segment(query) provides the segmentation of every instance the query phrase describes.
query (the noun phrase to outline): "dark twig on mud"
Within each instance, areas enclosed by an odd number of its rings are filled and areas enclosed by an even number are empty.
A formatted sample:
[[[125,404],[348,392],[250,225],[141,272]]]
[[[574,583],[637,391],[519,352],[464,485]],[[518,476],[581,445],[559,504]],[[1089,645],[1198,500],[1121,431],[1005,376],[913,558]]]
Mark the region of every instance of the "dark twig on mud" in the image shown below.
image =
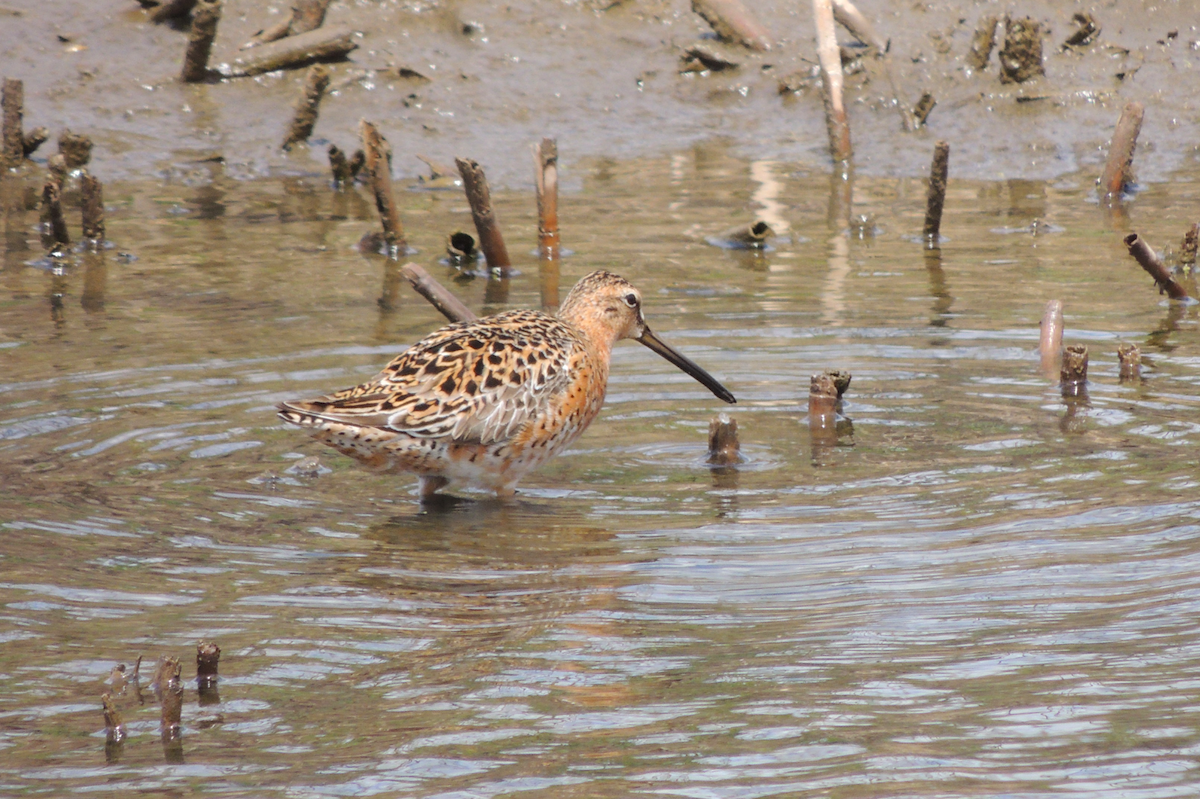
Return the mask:
[[[1002,83],[1023,83],[1044,73],[1041,24],[1031,18],[1019,18],[1005,17],[1005,39],[1003,47],[997,55],[1001,67],[1000,78]]]
[[[1050,300],[1047,304],[1040,325],[1040,336],[1039,347],[1042,372],[1049,378],[1060,371],[1062,359],[1063,317],[1063,303],[1059,300]]]
[[[74,170],[84,167],[90,160],[93,144],[92,140],[86,135],[72,133],[68,128],[60,134],[58,141],[59,152],[63,155],[67,170]]]
[[[90,242],[94,245],[98,245],[103,242],[105,235],[105,224],[102,185],[100,181],[89,173],[85,172],[81,178],[82,210],[82,228],[84,240]]]
[[[502,277],[507,277],[511,268],[511,262],[491,205],[489,189],[484,172],[477,162],[469,159],[456,158],[455,162],[462,178],[467,199],[470,206],[477,232],[480,248],[484,254],[489,269],[498,273]]]
[[[328,151],[329,158],[334,179],[339,185],[347,185],[357,176],[365,163],[365,152],[361,149],[357,149],[348,161],[345,153],[336,146],[331,144]]]
[[[927,207],[923,232],[924,239],[928,245],[936,246],[940,236],[940,227],[946,193],[948,176],[948,162],[950,147],[947,141],[936,142],[931,168],[927,197]]]
[[[967,65],[977,71],[985,68],[988,62],[995,43],[995,36],[999,21],[998,16],[984,16],[980,21],[971,41],[971,47],[966,57]]]
[[[315,30],[323,24],[326,12],[331,0],[299,0],[292,8],[291,16],[260,32],[250,39],[241,49],[246,49],[281,39],[288,36],[294,36]]]
[[[227,67],[222,67],[222,74],[227,77],[242,77],[256,75],[281,69],[296,68],[317,61],[339,60],[358,46],[353,40],[353,31],[348,27],[336,26],[329,28],[321,28],[293,36],[288,36],[277,41],[254,48],[232,60]]]
[[[182,82],[201,82],[207,79],[209,74],[208,62],[220,19],[222,8],[220,0],[199,0],[192,21],[181,76]]]
[[[3,168],[15,168],[21,165],[25,157],[23,131],[23,81],[15,79],[5,79],[3,83],[1,106],[3,111]]]
[[[330,69],[322,64],[314,64],[309,68],[303,88],[303,92],[296,105],[293,119],[287,136],[283,144],[283,149],[287,150],[297,143],[306,141],[312,132],[318,117],[319,105],[330,80]]]
[[[1119,378],[1121,382],[1140,380],[1141,355],[1140,348],[1135,344],[1123,344],[1118,346],[1117,354],[1119,363]]]
[[[1115,128],[1104,170],[1100,179],[1099,192],[1102,204],[1119,203],[1126,185],[1132,182],[1132,161],[1144,114],[1144,105],[1135,101],[1126,104]]]
[[[714,465],[726,466],[738,463],[741,459],[737,422],[724,412],[711,419],[709,430],[707,463]]]
[[[852,153],[849,127],[843,100],[843,77],[840,52],[837,43],[831,0],[813,0],[817,39],[817,49],[823,85],[823,93],[831,156],[835,162],[849,161]]]
[[[70,241],[66,224],[61,207],[61,189],[60,184],[51,179],[43,186],[43,199],[42,210],[43,220],[50,226],[48,231],[52,246],[63,246],[68,245]]]
[[[394,248],[402,253],[408,247],[397,209],[392,185],[386,140],[379,133],[375,126],[364,119],[360,124],[361,137],[365,156],[365,166],[374,194],[383,229],[384,240],[390,249]]]
[[[925,91],[919,99],[917,103],[912,110],[912,117],[917,127],[921,127],[925,125],[930,114],[936,105],[936,100],[931,93]]]
[[[149,15],[150,20],[155,23],[161,23],[176,19],[182,19],[191,13],[196,4],[197,0],[166,0],[150,10]]]
[[[212,642],[200,642],[197,647],[197,682],[200,687],[210,687],[218,681],[218,668],[221,651],[219,646]]]
[[[26,158],[39,148],[43,143],[49,139],[49,129],[43,126],[39,126],[29,133],[23,136],[23,153]]]
[[[539,255],[543,258],[557,258],[560,253],[560,239],[558,223],[558,207],[557,152],[556,139],[544,137],[540,143],[533,145],[533,153],[539,217]]]
[[[406,263],[400,269],[401,273],[410,283],[415,291],[427,300],[451,322],[463,322],[472,321],[479,318],[452,293],[439,283],[420,266],[414,263]]]
[[[692,10],[707,21],[721,40],[741,44],[753,50],[762,51],[770,50],[772,46],[770,34],[766,29],[739,0],[692,0]]]
[[[1150,274],[1158,285],[1161,291],[1165,291],[1172,300],[1180,300],[1187,299],[1188,295],[1184,287],[1171,276],[1170,272],[1148,244],[1135,233],[1131,233],[1123,239],[1131,256]]]
[[[1087,381],[1088,360],[1089,356],[1087,347],[1083,345],[1070,345],[1064,348],[1060,378],[1064,386],[1081,384]]]

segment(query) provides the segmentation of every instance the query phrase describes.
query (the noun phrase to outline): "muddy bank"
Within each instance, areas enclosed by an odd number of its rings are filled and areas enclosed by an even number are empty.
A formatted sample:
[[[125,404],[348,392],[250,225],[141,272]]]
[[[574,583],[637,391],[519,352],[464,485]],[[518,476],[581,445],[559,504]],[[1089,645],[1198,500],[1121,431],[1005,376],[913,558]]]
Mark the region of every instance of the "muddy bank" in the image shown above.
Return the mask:
[[[559,137],[568,191],[572,160],[660,155],[703,140],[721,138],[741,156],[825,166],[828,160],[818,81],[807,77],[816,61],[809,3],[762,2],[753,9],[774,40],[764,53],[714,40],[711,26],[684,2],[537,2],[509,5],[468,2],[333,2],[324,24],[355,29],[356,49],[333,67],[330,87],[309,146],[280,151],[305,74],[300,69],[191,85],[178,80],[188,34],[185,24],[155,24],[134,0],[114,0],[79,6],[7,0],[0,7],[4,75],[25,80],[26,125],[88,132],[96,142],[95,170],[103,178],[189,175],[199,160],[220,155],[234,176],[325,171],[325,145],[351,146],[361,116],[377,122],[396,150],[395,175],[408,178],[425,170],[416,153],[447,162],[460,155],[478,159],[498,187],[530,185],[528,146],[546,134]],[[1107,141],[1123,104],[1134,99],[1147,104],[1137,163],[1141,180],[1156,181],[1197,158],[1200,57],[1195,12],[1185,4],[1027,2],[1003,10],[990,3],[863,0],[858,4],[889,44],[900,103],[912,106],[928,91],[937,103],[924,128],[902,135],[889,87],[870,69],[849,68],[847,96],[858,170],[870,175],[923,175],[935,139],[953,143],[957,175],[981,179],[1046,178],[1099,171]],[[982,19],[1006,10],[1035,22],[1043,37],[1043,75],[1018,84],[1001,81],[1000,40],[982,69],[971,68],[972,40]],[[288,3],[226,2],[211,57],[214,68],[239,56],[239,46],[291,13]],[[700,43],[737,67],[689,70],[683,51]],[[1077,13],[1092,14],[1098,30],[1073,47],[1062,46],[1080,31]],[[781,81],[797,89],[781,95]],[[839,27],[840,43],[853,39]]]

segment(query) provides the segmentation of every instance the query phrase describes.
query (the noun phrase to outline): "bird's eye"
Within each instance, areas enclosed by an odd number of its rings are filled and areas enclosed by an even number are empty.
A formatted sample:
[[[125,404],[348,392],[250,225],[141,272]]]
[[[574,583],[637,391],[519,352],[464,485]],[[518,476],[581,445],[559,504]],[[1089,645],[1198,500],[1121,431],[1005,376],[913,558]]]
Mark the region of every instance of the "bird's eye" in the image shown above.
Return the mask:
[[[631,308],[636,308],[638,304],[638,299],[637,295],[633,293],[628,293],[624,298],[625,303]]]

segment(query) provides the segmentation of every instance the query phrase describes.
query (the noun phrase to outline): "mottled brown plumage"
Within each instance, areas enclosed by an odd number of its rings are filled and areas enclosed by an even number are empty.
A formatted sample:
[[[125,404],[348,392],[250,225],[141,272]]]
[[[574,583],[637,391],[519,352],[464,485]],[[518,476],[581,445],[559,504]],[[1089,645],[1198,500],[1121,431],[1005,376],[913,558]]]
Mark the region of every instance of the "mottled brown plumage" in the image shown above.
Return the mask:
[[[644,324],[639,291],[621,277],[607,272],[595,272],[582,279],[569,294],[556,317],[537,311],[514,311],[442,328],[408,348],[368,382],[315,399],[281,403],[279,417],[304,429],[319,440],[379,470],[417,473],[421,478],[421,493],[426,497],[453,481],[511,495],[522,476],[565,448],[582,433],[599,412],[605,397],[612,346],[622,338],[635,338],[686,371],[728,403],[735,398],[709,374],[659,340]]]

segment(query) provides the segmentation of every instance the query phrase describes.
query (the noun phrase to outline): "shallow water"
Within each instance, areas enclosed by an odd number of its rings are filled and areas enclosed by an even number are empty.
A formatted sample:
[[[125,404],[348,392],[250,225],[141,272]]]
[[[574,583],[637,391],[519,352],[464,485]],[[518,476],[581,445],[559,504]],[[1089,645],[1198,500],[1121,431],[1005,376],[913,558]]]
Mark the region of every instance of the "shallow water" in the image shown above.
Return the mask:
[[[275,421],[273,403],[354,384],[441,321],[380,259],[352,248],[377,223],[364,190],[336,195],[319,176],[239,182],[209,163],[161,182],[106,185],[112,250],[57,265],[42,260],[21,184],[6,183],[6,249],[0,283],[0,794],[189,793],[241,796],[953,796],[1194,796],[1200,745],[1195,698],[1200,679],[1200,503],[1196,494],[1200,360],[1195,307],[1168,306],[1120,244],[1128,225],[1158,247],[1176,243],[1195,215],[1196,172],[1145,187],[1120,219],[1099,210],[1085,174],[1053,182],[952,183],[940,253],[912,241],[923,220],[924,181],[859,177],[847,194],[824,173],[778,162],[745,163],[714,143],[659,159],[575,164],[561,213],[566,247],[558,293],[595,267],[616,269],[644,289],[649,324],[733,389],[745,463],[719,471],[705,465],[707,422],[725,407],[687,377],[632,342],[618,347],[606,410],[574,448],[524,482],[518,501],[419,506],[412,479],[372,475]],[[401,193],[416,260],[483,312],[554,302],[533,255],[534,201],[526,194],[498,194],[496,210],[521,273],[508,284],[455,280],[438,261],[445,234],[471,226],[460,192]],[[164,748],[147,679],[117,697],[130,738],[106,752],[99,699],[114,664],[177,655],[189,680],[198,639],[222,646],[219,702],[186,691],[182,748]],[[1065,301],[1067,341],[1091,348],[1087,396],[1069,400],[1039,370],[1037,321],[1048,298]],[[854,373],[844,410],[852,425],[836,443],[812,441],[804,416],[809,374],[831,366]],[[781,233],[767,254],[721,250],[704,240],[759,214]],[[1114,350],[1121,341],[1143,346],[1145,381],[1120,384]],[[287,471],[311,454],[332,471],[314,478]]]

